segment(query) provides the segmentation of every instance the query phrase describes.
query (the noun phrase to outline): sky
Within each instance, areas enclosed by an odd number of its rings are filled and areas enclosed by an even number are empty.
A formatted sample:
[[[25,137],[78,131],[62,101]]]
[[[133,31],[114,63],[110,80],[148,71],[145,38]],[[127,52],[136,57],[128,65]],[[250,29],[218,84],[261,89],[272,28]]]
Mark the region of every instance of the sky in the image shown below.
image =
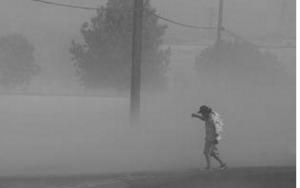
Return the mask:
[[[204,130],[203,123],[191,118],[191,113],[196,112],[201,104],[208,104],[221,114],[226,126],[224,138],[220,147],[221,154],[230,166],[294,166],[296,162],[295,107],[295,95],[294,88],[288,91],[282,91],[279,87],[263,87],[245,94],[236,86],[230,84],[218,85],[213,92],[218,94],[216,98],[202,88],[202,83],[195,77],[194,66],[195,57],[205,46],[172,46],[170,85],[167,93],[155,96],[142,95],[142,126],[133,128],[128,125],[129,103],[128,98],[106,98],[86,97],[1,95],[0,117],[1,131],[0,175],[33,174],[53,174],[90,173],[178,168],[191,168],[205,166],[203,152],[204,140]],[[71,90],[80,90],[74,71],[69,50],[72,39],[81,40],[80,26],[94,15],[94,11],[64,8],[40,3],[29,0],[0,0],[0,36],[15,33],[22,33],[35,47],[34,55],[36,63],[41,64],[42,72],[33,79],[30,89],[37,92],[60,93]],[[279,0],[224,0],[224,26],[245,38],[253,40],[274,32],[278,28],[280,13],[278,6]],[[151,0],[159,15],[185,24],[206,26],[216,24],[217,0]],[[276,50],[275,53],[294,77],[295,49]],[[205,38],[208,33],[170,24],[166,35],[176,35],[181,36],[194,35]],[[51,0],[51,1],[75,5],[95,7],[101,4],[105,4],[105,0]],[[210,23],[210,10],[213,16]],[[293,5],[289,10],[293,14]],[[259,95],[260,90],[265,95]],[[296,1],[286,0],[292,3]]]

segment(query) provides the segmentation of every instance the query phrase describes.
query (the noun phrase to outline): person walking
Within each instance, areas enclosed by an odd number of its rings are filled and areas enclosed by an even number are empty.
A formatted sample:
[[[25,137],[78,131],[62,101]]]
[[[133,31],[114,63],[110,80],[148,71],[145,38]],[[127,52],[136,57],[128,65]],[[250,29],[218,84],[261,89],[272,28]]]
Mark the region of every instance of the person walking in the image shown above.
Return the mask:
[[[212,157],[217,160],[220,164],[219,170],[223,170],[227,168],[227,164],[223,162],[221,158],[220,157],[217,145],[220,141],[222,139],[221,135],[223,131],[223,123],[219,115],[210,108],[210,107],[204,105],[202,106],[201,106],[197,114],[193,112],[192,117],[194,118],[198,118],[203,121],[205,122],[205,131],[206,129],[205,143],[204,154],[206,158],[207,166],[203,169],[211,171],[212,170],[211,163],[211,157]]]

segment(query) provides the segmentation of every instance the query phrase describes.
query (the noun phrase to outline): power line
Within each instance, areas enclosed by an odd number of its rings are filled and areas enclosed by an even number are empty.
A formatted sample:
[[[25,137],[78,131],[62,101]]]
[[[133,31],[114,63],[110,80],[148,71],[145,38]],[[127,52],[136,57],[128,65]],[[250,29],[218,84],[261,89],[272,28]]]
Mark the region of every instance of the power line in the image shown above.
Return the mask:
[[[229,30],[224,28],[223,26],[223,31],[227,32],[228,34],[232,36],[236,39],[240,40],[244,42],[250,43],[252,43],[247,40],[243,38]]]
[[[152,15],[158,17],[158,18],[171,23],[185,27],[187,27],[197,29],[217,29],[214,27],[207,27],[195,26],[181,23],[174,21],[158,15],[153,13],[149,13]]]
[[[227,29],[223,28],[223,30],[229,34],[234,37],[234,38],[239,40],[253,45],[260,48],[271,49],[276,49],[291,48],[295,48],[297,47],[291,44],[283,45],[278,46],[280,45],[275,46],[277,45],[261,45],[255,44],[247,40],[231,31]]]
[[[48,1],[40,0],[31,0],[36,2],[43,3],[53,5],[65,7],[72,8],[80,9],[89,10],[99,10],[100,8],[91,7],[87,7],[81,6],[71,5],[59,3],[52,2]]]
[[[93,7],[79,6],[67,4],[62,3],[58,3],[42,0],[31,0],[33,1],[46,4],[51,5],[59,6],[63,7],[72,8],[78,9],[91,10],[102,10],[106,11],[109,9],[101,7],[97,8]],[[127,11],[125,10],[120,10],[120,9],[117,11]],[[139,9],[134,9],[137,10]],[[117,10],[116,8],[115,10]]]
[[[284,48],[296,48],[296,46],[291,44],[278,46],[270,45],[258,45],[251,42],[236,34],[228,29],[222,28],[222,30],[226,32],[232,36],[236,39],[249,43],[258,47],[261,48],[277,49]],[[207,30],[216,29],[216,27],[210,27],[196,26],[182,23],[163,17],[154,13],[149,12],[145,12],[160,19],[170,23],[184,27],[186,27],[196,29],[205,29]],[[88,10],[107,10],[109,9],[103,8],[88,7],[82,6],[70,5],[68,4],[58,3],[42,0],[31,0],[33,1],[50,5],[54,5],[59,6],[71,8],[81,9]],[[123,10],[118,10],[121,11]],[[138,10],[133,10],[136,11]]]
[[[148,13],[150,15],[154,16],[160,19],[168,22],[173,24],[185,27],[196,29],[216,29],[216,27],[211,27],[195,26],[178,22],[161,16],[154,13],[149,12],[145,12]],[[60,6],[64,7],[80,9],[89,10],[108,10],[104,8],[87,7],[81,6],[70,5],[68,4],[58,3],[42,0],[31,0],[33,1],[46,4]],[[136,11],[135,9],[134,11]]]

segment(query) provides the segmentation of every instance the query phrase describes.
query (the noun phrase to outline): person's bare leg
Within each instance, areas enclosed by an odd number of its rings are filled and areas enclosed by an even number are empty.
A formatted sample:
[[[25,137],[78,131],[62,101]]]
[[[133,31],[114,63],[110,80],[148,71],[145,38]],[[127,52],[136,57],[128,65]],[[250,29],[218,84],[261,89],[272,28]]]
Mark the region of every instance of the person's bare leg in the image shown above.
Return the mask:
[[[226,169],[226,163],[223,162],[218,154],[212,153],[212,156],[220,163],[220,167],[223,168],[225,167]]]
[[[209,154],[207,154],[205,155],[206,159],[207,165],[206,169],[209,170],[211,170],[211,155]]]
[[[219,162],[221,166],[225,164],[221,159],[219,155],[214,153],[211,155]]]

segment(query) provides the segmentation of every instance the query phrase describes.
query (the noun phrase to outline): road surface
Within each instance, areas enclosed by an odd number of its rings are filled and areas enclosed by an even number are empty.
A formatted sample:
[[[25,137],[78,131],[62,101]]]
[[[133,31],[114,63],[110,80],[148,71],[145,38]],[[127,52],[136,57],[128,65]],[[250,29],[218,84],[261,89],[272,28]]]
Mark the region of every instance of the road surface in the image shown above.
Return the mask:
[[[216,188],[220,187],[225,188],[282,188],[296,188],[296,167],[260,167],[258,168],[230,168],[224,171],[205,172],[197,169],[187,170],[179,170],[160,172],[149,172],[125,174],[104,175],[84,176],[56,177],[12,177],[0,178],[0,187],[3,188],[200,188]]]

